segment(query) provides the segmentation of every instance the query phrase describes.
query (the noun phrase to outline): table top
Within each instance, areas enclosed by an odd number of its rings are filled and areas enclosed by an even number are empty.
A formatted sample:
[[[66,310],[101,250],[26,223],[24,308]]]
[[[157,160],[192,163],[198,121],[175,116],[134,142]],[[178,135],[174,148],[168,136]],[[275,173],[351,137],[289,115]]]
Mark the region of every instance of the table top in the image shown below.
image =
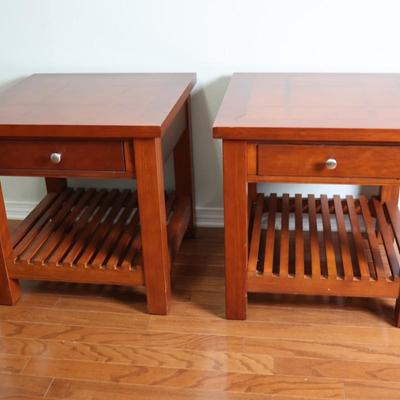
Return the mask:
[[[256,140],[365,141],[379,141],[400,142],[400,74],[326,74],[304,73],[235,73],[230,83],[215,122],[213,130],[215,138]]]
[[[0,136],[33,136],[37,135],[72,136],[95,132],[100,135],[108,136],[129,135],[133,132],[135,136],[154,137],[161,136],[190,93],[195,83],[196,75],[189,73],[129,73],[125,74],[35,74],[23,80],[0,93]]]

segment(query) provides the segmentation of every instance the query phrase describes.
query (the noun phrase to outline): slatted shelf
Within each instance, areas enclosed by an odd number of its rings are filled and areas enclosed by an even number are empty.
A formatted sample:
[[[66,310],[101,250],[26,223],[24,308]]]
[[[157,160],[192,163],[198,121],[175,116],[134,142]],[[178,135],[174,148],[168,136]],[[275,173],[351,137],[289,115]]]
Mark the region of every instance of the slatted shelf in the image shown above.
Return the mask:
[[[126,285],[144,285],[142,250],[137,192],[127,190],[116,190],[74,189],[68,188],[59,193],[49,193],[17,228],[12,237],[13,252],[7,261],[8,270],[11,278],[94,283],[104,283]],[[166,196],[166,205],[170,251],[172,258],[176,253],[182,240],[190,219],[190,200],[183,198],[177,198],[173,192]]]
[[[313,195],[303,198],[300,194],[294,197],[258,194],[251,207],[251,231],[249,241],[248,280],[248,292],[296,293],[303,294],[363,296],[367,297],[384,296],[397,298],[399,293],[400,255],[400,213],[396,207],[383,204],[375,198],[368,200],[364,195],[355,200],[351,195],[344,198],[335,195],[331,200],[325,194],[317,198]]]

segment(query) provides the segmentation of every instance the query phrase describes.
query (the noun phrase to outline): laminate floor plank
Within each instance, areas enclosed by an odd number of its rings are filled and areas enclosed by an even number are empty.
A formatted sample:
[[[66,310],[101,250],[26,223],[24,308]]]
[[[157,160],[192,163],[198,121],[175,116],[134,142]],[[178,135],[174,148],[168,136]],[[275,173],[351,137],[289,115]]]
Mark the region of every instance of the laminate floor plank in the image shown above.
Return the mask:
[[[158,399],[179,400],[188,399],[257,400],[400,399],[400,331],[392,326],[394,300],[262,294],[250,294],[247,321],[226,321],[224,315],[223,229],[200,229],[195,239],[185,239],[173,269],[173,297],[170,314],[166,317],[147,315],[145,291],[141,288],[135,288],[49,282],[22,282],[22,298],[15,307],[0,306],[0,399],[17,400],[61,399],[80,400],[147,400]]]
[[[4,373],[0,373],[0,399],[29,398],[33,398],[40,397],[44,396],[48,389],[52,381],[52,378],[46,377],[24,376],[26,375]]]
[[[35,376],[51,376],[60,379],[78,379],[92,381],[110,382],[126,384],[136,384],[187,389],[210,390],[218,390],[223,392],[253,393],[258,394],[307,395],[310,399],[314,397],[321,398],[328,397],[334,399],[343,399],[344,389],[343,383],[333,379],[315,378],[311,377],[306,379],[301,377],[225,372],[168,368],[138,367],[115,364],[107,364],[107,368],[102,368],[100,364],[89,362],[80,362],[68,360],[60,360],[31,358],[23,373]]]
[[[222,398],[226,400],[270,400],[274,399],[270,395],[226,393],[221,397],[221,391],[202,391],[190,389],[183,390],[179,389],[153,386],[124,384],[91,382],[83,381],[56,379],[53,384],[46,397],[67,400],[140,400],[157,399],[180,400],[196,399],[197,400],[219,400]],[[278,397],[273,400],[281,400]]]
[[[209,320],[206,325],[203,320],[192,318],[185,318],[185,319],[173,317],[166,318],[151,316],[148,327],[149,331],[154,331],[192,333],[226,335],[244,337],[261,337],[274,339],[279,338],[297,338],[297,340],[306,340],[324,342],[338,341],[342,343],[352,343],[357,344],[361,343],[373,345],[377,343],[388,345],[398,345],[400,342],[400,331],[396,328],[388,326],[384,327],[363,327],[357,326],[314,324],[298,324],[289,322],[283,323],[252,321],[241,321]]]
[[[248,373],[253,373],[269,375],[273,370],[273,358],[266,354],[242,353],[223,351],[199,350],[184,349],[169,347],[140,347],[105,345],[65,341],[56,341],[25,339],[13,339],[3,338],[0,347],[0,370],[21,371],[28,361],[29,357],[34,357],[83,361],[94,361],[104,363],[115,363],[136,366],[177,368]]]
[[[29,358],[24,356],[16,355],[4,354],[0,354],[0,373],[6,373],[17,374],[21,373],[29,360]]]
[[[396,382],[396,383],[389,382],[363,381],[350,381],[345,383],[345,399],[348,400],[392,400],[398,400],[400,397],[400,384]]]
[[[91,311],[65,310],[61,312],[55,308],[39,308],[20,307],[16,308],[0,308],[0,321],[28,322],[38,322],[54,324],[88,326],[106,327],[126,329],[145,330],[148,324],[149,316],[144,314],[126,313],[106,313],[99,311],[95,312]]]

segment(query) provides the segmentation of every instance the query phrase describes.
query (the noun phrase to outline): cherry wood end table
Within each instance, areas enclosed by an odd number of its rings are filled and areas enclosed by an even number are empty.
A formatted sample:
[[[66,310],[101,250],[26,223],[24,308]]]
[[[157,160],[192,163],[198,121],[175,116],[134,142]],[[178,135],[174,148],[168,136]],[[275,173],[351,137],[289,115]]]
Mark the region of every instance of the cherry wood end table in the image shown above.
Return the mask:
[[[190,94],[196,79],[195,74],[37,74],[21,81],[0,94],[0,176],[45,176],[48,194],[11,235],[8,230],[3,196],[0,187],[0,304],[13,305],[21,295],[18,279],[43,280],[135,286],[145,286],[147,296],[148,312],[156,314],[167,314],[171,290],[170,276],[171,260],[176,253],[185,234],[193,234],[194,226],[190,107]],[[136,179],[137,190],[114,190],[72,189],[67,186],[67,177],[91,178]],[[163,163],[173,153],[175,168],[175,191],[166,196],[164,186]]]
[[[395,325],[400,326],[399,279],[400,214],[398,208],[400,169],[400,75],[390,74],[234,74],[213,127],[214,138],[223,138],[226,301],[226,316],[230,319],[246,319],[247,292],[287,293],[317,295],[396,298]],[[380,186],[380,195],[368,198],[362,194],[359,198],[321,195],[269,195],[257,194],[257,184],[261,182],[278,182],[371,185]]]

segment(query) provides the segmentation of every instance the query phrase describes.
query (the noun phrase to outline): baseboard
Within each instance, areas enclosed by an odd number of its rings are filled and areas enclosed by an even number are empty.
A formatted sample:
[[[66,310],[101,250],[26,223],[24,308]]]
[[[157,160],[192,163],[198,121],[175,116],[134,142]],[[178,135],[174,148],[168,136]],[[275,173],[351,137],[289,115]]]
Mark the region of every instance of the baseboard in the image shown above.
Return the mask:
[[[224,217],[223,208],[201,207],[196,207],[196,225],[200,227],[224,227]]]
[[[21,220],[25,218],[37,205],[38,204],[37,202],[27,201],[6,201],[5,204],[7,214],[7,218],[11,220]]]
[[[197,226],[202,227],[223,227],[223,208],[201,207],[196,207],[196,222]],[[6,207],[7,215],[8,219],[13,220],[21,220],[25,218],[29,213],[37,204],[36,202],[10,201],[6,201]]]

